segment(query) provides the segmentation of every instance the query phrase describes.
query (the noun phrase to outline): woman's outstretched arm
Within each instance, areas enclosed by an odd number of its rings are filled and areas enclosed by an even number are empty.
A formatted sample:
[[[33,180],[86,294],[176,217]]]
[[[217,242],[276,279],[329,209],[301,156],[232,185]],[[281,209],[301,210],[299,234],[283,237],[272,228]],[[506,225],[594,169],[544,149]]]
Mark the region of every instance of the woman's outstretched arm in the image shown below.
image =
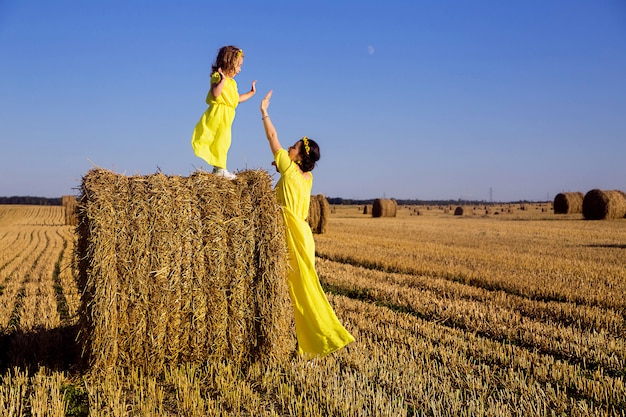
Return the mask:
[[[263,99],[260,106],[262,118],[266,135],[273,155],[280,149],[281,149],[281,145],[278,139],[277,132],[269,116],[268,112],[268,108],[270,103],[270,99],[272,95],[272,90],[270,90]]]

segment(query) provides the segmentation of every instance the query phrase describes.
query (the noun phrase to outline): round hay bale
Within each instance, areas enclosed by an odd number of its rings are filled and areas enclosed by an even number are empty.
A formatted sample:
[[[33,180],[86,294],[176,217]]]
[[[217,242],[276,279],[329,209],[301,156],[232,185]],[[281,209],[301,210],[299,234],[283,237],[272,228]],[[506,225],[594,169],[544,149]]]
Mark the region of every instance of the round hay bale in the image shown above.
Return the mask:
[[[326,231],[327,221],[330,211],[330,206],[326,198],[322,193],[318,195],[312,195],[310,199],[309,211],[307,221],[313,233],[321,234]]]
[[[619,190],[605,190],[593,189],[586,193],[583,200],[582,212],[585,219],[590,220],[617,219],[626,217],[626,194]]]
[[[329,216],[331,212],[331,208],[326,197],[322,194],[318,194],[317,197],[318,203],[320,207],[320,220],[317,228],[317,232],[321,234],[321,233],[325,233],[327,227],[328,221]]]
[[[78,205],[76,197],[73,195],[66,195],[62,197],[62,205],[64,209],[65,217],[65,225],[74,226],[78,226],[78,218],[77,209]]]
[[[463,207],[459,206],[455,208],[454,215],[457,216],[462,216],[464,214],[464,210]]]
[[[310,197],[309,208],[306,220],[314,234],[316,233],[320,221],[321,213],[321,209],[316,195],[311,195]]]
[[[582,192],[567,192],[565,193],[560,193],[555,196],[553,204],[555,214],[565,214],[582,213],[583,204],[583,200],[584,196]]]
[[[392,199],[375,199],[372,208],[372,217],[396,217],[397,211],[397,204],[396,200]]]

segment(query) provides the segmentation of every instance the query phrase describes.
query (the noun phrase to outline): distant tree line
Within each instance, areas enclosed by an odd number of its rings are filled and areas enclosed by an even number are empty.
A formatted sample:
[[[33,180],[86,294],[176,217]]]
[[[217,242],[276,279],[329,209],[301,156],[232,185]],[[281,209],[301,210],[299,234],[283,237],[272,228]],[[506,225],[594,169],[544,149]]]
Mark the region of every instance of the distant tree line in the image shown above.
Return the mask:
[[[504,202],[489,202],[482,200],[459,200],[461,199],[453,200],[452,199],[446,200],[428,200],[406,199],[395,199],[398,205],[428,205],[433,206],[456,205],[488,205],[501,204]],[[327,198],[328,203],[334,205],[372,205],[375,199],[346,199],[338,197]],[[506,202],[512,204],[524,204],[539,203],[537,202],[523,200]]]
[[[6,197],[0,196],[0,204],[10,204],[33,205],[62,205],[62,197],[55,198],[51,198],[30,196],[16,196]]]

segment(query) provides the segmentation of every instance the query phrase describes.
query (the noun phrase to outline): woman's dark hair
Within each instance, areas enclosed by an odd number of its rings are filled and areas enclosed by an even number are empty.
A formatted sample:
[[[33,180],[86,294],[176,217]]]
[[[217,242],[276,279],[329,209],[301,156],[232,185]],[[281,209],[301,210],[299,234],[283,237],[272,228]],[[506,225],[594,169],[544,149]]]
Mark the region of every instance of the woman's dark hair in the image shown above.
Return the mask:
[[[229,45],[221,48],[218,52],[215,62],[212,66],[212,73],[216,72],[220,67],[226,72],[234,71],[237,60],[240,57],[244,57],[243,51],[239,48],[235,46]]]
[[[299,141],[302,143],[300,147],[300,155],[302,159],[299,164],[300,168],[304,172],[312,171],[315,167],[316,163],[320,158],[320,150],[318,144],[314,140],[304,137]],[[306,148],[308,145],[308,153]]]

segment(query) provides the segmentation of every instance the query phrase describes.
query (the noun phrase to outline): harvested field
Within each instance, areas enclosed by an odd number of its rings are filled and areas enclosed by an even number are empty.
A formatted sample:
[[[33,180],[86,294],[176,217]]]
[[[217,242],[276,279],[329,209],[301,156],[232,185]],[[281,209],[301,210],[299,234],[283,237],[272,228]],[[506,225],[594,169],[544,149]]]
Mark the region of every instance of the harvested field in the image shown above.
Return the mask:
[[[363,215],[361,206],[337,206],[329,216],[327,233],[315,235],[319,277],[338,316],[357,341],[327,358],[309,363],[295,357],[268,367],[257,361],[243,374],[232,360],[166,363],[158,375],[149,375],[140,363],[92,374],[81,364],[75,340],[80,299],[73,250],[76,238],[71,227],[65,225],[63,207],[0,206],[0,388],[0,409],[7,415],[62,415],[71,408],[75,416],[147,415],[154,416],[315,416],[480,416],[622,416],[626,414],[626,269],[622,266],[626,249],[626,218],[589,223],[578,214],[557,215],[541,206],[525,205],[523,210],[515,206],[489,207],[496,215],[455,216],[444,208],[398,207],[397,217],[375,219]]]

